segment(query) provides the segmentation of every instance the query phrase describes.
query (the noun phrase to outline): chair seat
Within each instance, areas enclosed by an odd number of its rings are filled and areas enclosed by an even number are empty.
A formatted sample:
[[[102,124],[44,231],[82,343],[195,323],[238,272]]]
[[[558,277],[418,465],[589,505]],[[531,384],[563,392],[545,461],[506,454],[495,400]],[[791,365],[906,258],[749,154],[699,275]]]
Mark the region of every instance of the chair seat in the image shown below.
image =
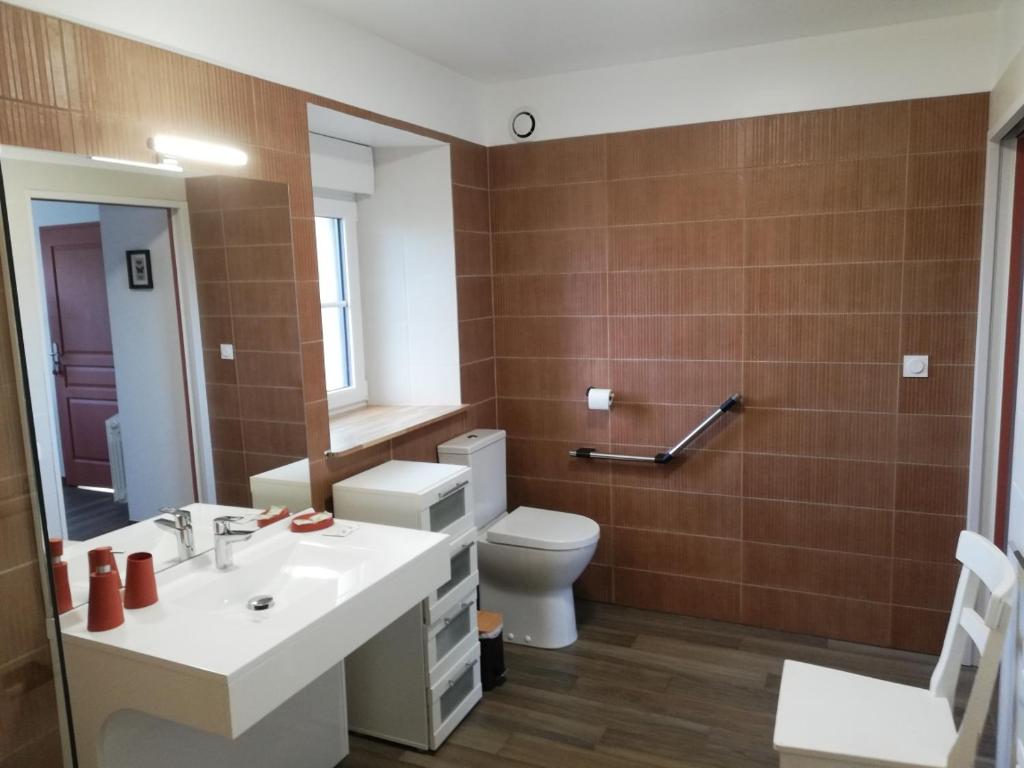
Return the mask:
[[[792,761],[814,766],[819,758],[822,765],[863,764],[877,766],[947,766],[949,754],[957,735],[950,708],[944,700],[934,696],[926,689],[903,685],[809,664],[786,660],[783,670],[773,743],[785,766],[787,756],[803,758]]]

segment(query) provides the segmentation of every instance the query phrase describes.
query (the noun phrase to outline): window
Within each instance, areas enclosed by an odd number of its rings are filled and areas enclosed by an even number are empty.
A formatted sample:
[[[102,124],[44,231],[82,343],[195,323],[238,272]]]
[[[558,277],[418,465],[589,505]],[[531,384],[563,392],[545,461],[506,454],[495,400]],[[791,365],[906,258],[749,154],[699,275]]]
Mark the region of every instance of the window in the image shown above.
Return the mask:
[[[330,411],[334,411],[365,403],[368,398],[363,361],[358,276],[358,253],[356,231],[357,207],[354,202],[317,198],[315,206],[315,227],[320,289],[326,386]]]

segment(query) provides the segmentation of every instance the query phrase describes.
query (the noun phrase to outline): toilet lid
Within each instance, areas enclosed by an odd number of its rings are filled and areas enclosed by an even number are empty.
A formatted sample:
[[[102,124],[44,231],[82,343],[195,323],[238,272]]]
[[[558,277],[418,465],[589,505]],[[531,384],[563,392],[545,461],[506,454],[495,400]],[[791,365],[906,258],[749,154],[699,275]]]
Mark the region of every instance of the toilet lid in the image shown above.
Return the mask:
[[[583,548],[597,542],[601,528],[592,520],[580,515],[530,507],[519,507],[501,519],[487,530],[487,541],[492,543],[546,550],[567,550]]]

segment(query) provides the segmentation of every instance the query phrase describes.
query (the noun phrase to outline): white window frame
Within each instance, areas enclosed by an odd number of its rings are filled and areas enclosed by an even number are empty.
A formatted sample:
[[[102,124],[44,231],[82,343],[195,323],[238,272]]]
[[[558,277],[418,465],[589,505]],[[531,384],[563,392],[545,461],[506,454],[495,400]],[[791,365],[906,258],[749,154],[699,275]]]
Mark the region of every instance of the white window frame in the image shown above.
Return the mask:
[[[346,223],[342,229],[344,256],[342,267],[345,271],[344,278],[347,289],[349,316],[349,343],[352,354],[352,387],[327,392],[328,406],[331,413],[347,410],[366,405],[368,398],[368,386],[366,376],[363,336],[358,245],[358,207],[355,201],[316,197],[314,201],[314,216],[341,219]]]

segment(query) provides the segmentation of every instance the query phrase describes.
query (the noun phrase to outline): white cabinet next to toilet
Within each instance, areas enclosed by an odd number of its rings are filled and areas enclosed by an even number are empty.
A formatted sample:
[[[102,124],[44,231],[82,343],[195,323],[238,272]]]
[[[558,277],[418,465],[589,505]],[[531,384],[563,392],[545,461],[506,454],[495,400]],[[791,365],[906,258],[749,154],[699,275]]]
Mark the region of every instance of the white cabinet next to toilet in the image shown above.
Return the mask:
[[[476,617],[479,576],[477,568],[478,537],[472,514],[470,472],[468,467],[419,462],[391,461],[333,485],[334,513],[338,517],[449,534],[450,579],[420,603],[365,644],[346,659],[349,723],[350,730],[423,749],[437,749],[482,696]]]

